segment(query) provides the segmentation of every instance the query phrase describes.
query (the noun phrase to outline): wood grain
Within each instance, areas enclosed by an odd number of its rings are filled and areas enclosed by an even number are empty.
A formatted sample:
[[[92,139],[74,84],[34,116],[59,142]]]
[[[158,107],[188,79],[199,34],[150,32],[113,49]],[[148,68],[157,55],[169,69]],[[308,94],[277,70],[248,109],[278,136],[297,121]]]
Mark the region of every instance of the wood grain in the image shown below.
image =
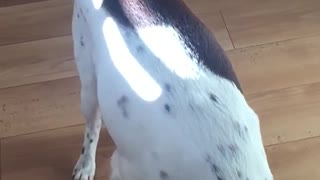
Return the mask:
[[[316,180],[320,179],[319,163],[320,159],[320,155],[319,151],[320,147],[320,137],[300,141],[292,142],[274,146],[266,147],[269,161],[275,180],[302,180],[300,179]]]
[[[26,135],[3,139],[2,146],[2,150],[1,154],[3,158],[2,163],[2,179],[5,180],[31,179],[36,180],[58,180],[56,179],[66,180],[71,179],[72,171],[75,164],[80,154],[83,140],[84,126],[79,126],[77,127],[73,127]],[[97,156],[97,170],[96,177],[107,177],[109,173],[109,157],[112,155],[114,148],[112,141],[104,129],[101,134]]]
[[[320,113],[319,109],[320,105],[320,83],[316,83],[314,84],[309,84],[297,86],[290,88],[283,89],[248,95],[247,98],[250,104],[258,114],[261,119],[260,124],[265,145],[276,144],[308,138],[313,137],[320,136],[319,121]]]
[[[229,51],[227,54],[231,60],[237,74],[243,87],[245,94],[249,94],[266,91],[296,86],[304,84],[319,82],[320,78],[319,74],[320,64],[319,58],[320,56],[320,36],[316,36],[314,37],[306,38],[274,43],[253,47]]]
[[[72,1],[60,0],[49,0],[51,1],[46,1],[16,6],[13,6],[1,8],[0,15],[0,45],[12,44],[16,43],[36,40],[50,38],[52,37],[70,35],[71,33],[71,21],[73,5]]]
[[[220,9],[220,4],[222,3],[218,2],[221,0],[189,0],[184,0],[184,1],[187,5],[192,11],[192,12],[196,14],[203,13],[211,13],[216,11]]]
[[[0,46],[0,52],[1,56],[0,61],[0,88],[10,87],[58,79],[70,77],[77,76],[77,72],[73,58],[72,39],[69,35],[65,37],[61,37],[30,42],[11,45],[5,46]]]
[[[320,24],[318,23],[320,20],[320,1],[316,0],[307,0],[303,1],[299,0],[264,1],[257,0],[255,1],[249,1],[249,3],[237,3],[233,6],[229,6],[223,9],[222,11],[226,21],[227,26],[230,32],[232,40],[233,40],[236,48],[239,48],[268,43],[272,42],[304,37],[319,34],[320,30]]]
[[[0,3],[1,1],[3,2],[2,6],[10,6],[19,5],[23,5],[29,3],[39,2],[42,1],[47,1],[45,0],[1,0]]]
[[[14,136],[29,133],[64,127],[73,125],[82,124],[84,123],[80,110],[80,83],[77,77],[75,78],[71,78],[23,86],[12,88],[1,89],[0,92],[0,137]]]

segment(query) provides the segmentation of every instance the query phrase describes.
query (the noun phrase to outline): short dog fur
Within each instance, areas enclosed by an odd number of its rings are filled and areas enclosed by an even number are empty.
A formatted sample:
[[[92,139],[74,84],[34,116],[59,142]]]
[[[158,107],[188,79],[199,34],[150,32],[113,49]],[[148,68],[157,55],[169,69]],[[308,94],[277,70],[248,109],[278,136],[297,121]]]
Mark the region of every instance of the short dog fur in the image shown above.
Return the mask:
[[[244,97],[239,83],[228,59],[214,37],[205,26],[188,8],[181,0],[75,0],[72,27],[74,43],[74,54],[81,82],[82,112],[86,120],[86,126],[82,153],[74,169],[73,179],[78,180],[94,179],[97,144],[102,123],[105,125],[116,146],[111,162],[110,180],[273,180],[262,141],[258,116],[249,106]]]

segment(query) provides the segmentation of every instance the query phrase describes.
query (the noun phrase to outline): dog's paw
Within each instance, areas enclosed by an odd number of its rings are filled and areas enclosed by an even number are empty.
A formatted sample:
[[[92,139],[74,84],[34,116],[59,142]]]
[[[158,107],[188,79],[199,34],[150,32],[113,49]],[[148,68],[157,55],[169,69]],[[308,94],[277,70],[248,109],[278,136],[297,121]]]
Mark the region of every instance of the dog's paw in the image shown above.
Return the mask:
[[[93,180],[94,178],[96,165],[95,164],[95,160],[91,157],[88,155],[82,155],[78,161],[73,171],[73,180]]]

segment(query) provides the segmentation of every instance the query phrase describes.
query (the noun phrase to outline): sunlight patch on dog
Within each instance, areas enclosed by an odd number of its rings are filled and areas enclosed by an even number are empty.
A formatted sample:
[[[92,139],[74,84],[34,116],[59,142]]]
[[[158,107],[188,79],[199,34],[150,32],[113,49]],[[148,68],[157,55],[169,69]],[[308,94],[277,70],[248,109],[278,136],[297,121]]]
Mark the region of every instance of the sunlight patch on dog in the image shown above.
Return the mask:
[[[103,3],[103,0],[92,0],[93,5],[96,10],[100,9]]]
[[[137,61],[130,52],[130,51],[127,47],[125,42],[115,22],[111,17],[107,17],[103,25],[103,31],[106,43],[109,50],[112,61],[118,70],[126,80],[134,91],[145,101],[154,101],[159,98],[162,93],[162,89],[159,85],[144,69]]]
[[[195,60],[190,57],[191,52],[190,51],[181,39],[179,35],[176,30],[172,27],[160,25],[152,26],[143,28],[138,30],[138,33],[141,38],[154,55],[158,57],[160,61],[162,61],[166,67],[176,74],[180,77],[186,79],[186,78],[193,79],[197,79],[199,75],[199,68]],[[164,46],[166,48],[160,48]]]

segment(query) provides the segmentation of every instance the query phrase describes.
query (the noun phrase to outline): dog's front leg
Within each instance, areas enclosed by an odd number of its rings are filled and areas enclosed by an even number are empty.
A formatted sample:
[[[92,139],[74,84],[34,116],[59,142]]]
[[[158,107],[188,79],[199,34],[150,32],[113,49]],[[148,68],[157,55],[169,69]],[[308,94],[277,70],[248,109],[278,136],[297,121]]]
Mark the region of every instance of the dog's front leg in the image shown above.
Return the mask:
[[[86,122],[86,125],[82,150],[80,157],[74,169],[73,174],[73,180],[84,180],[93,179],[94,177],[96,166],[95,160],[96,156],[96,152],[101,126],[101,116],[99,110],[97,96],[97,86],[96,77],[93,64],[92,59],[90,55],[92,44],[91,37],[89,32],[88,27],[84,19],[84,15],[79,7],[75,4],[73,19],[72,30],[73,30],[74,50],[75,60],[79,74],[81,82],[81,110]]]
[[[100,114],[98,110],[98,106],[94,96],[89,92],[85,92],[89,90],[82,89],[81,95],[82,97],[82,111],[86,120],[86,125],[84,137],[84,141],[80,157],[74,169],[73,176],[73,180],[93,180],[95,172],[96,166],[95,162],[97,146],[99,138],[99,135],[101,127],[101,121]],[[91,91],[96,88],[92,88],[88,91]]]

